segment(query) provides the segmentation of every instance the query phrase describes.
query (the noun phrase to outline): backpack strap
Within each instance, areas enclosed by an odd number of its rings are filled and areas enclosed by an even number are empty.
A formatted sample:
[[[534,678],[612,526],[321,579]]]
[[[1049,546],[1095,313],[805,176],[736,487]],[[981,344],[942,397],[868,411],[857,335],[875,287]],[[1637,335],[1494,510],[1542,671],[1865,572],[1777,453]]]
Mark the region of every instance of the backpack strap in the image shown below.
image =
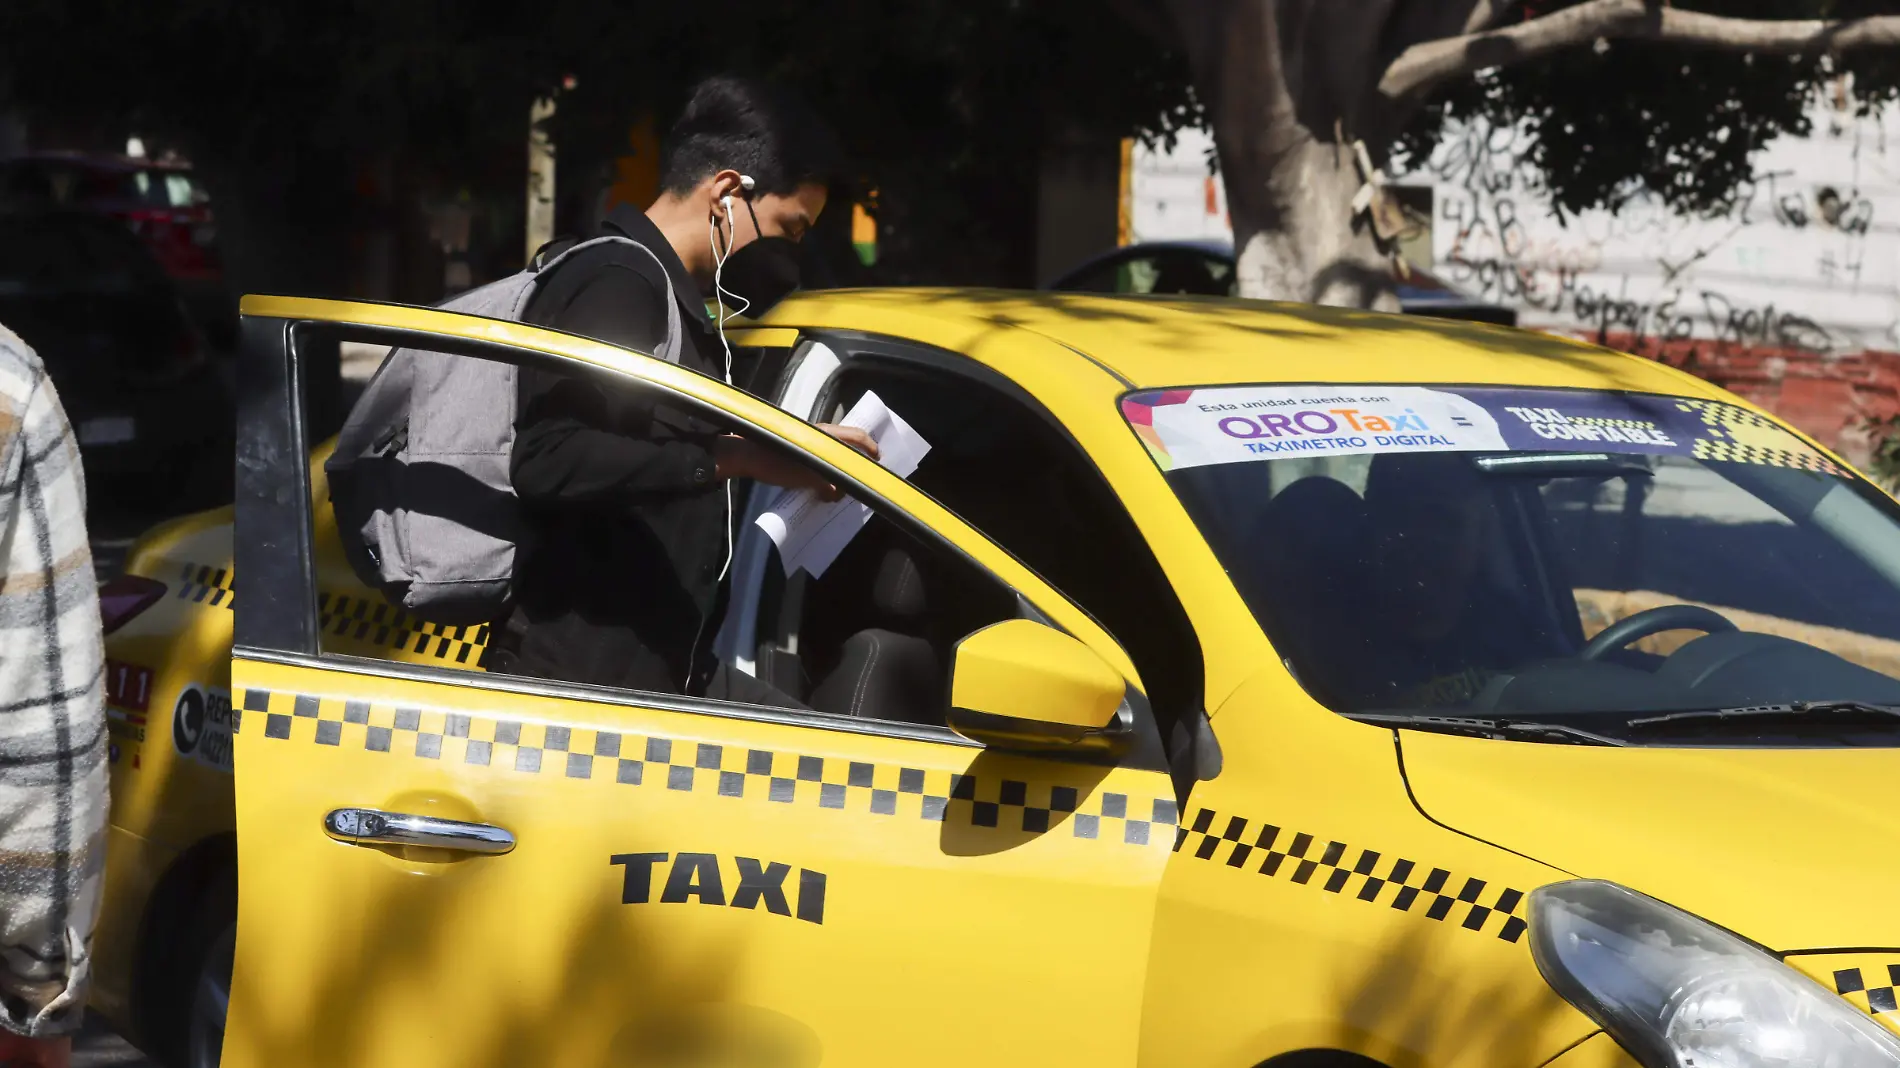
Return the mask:
[[[580,241],[572,235],[564,235],[553,238],[536,249],[529,259],[526,269],[530,274],[538,274],[546,267],[552,258],[557,258]]]
[[[604,235],[555,249],[560,240],[549,243],[536,252],[528,270],[538,277],[553,269],[572,255],[587,249],[609,243],[625,244],[641,251],[654,261],[665,287],[665,304],[667,319],[665,338],[652,354],[670,363],[678,364],[683,346],[683,324],[674,287],[664,264],[650,248],[630,238],[617,235]],[[535,286],[524,288],[513,317],[519,321]],[[554,252],[550,258],[544,258],[544,253]]]

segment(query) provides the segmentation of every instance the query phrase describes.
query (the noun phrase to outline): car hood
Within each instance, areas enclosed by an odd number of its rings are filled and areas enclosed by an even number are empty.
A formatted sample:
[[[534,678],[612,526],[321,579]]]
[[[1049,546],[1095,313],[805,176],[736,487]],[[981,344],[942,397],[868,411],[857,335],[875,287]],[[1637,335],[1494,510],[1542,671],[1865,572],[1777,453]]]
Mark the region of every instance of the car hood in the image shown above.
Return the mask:
[[[1900,947],[1900,910],[1892,903],[1900,877],[1900,820],[1895,819],[1895,783],[1900,781],[1900,750],[1614,748],[1500,741],[1400,730],[1400,748],[1407,782],[1421,811],[1439,823],[1582,877],[1606,878],[1675,905],[1778,951],[1844,947]]]

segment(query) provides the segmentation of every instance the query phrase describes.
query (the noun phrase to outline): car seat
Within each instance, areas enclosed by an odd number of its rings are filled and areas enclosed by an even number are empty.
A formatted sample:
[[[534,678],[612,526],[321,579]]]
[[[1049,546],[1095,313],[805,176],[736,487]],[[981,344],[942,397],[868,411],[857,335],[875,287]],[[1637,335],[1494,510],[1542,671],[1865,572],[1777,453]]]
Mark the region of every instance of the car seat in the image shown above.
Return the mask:
[[[1327,476],[1314,475],[1297,480],[1274,496],[1261,516],[1253,574],[1240,576],[1249,603],[1265,610],[1263,620],[1282,655],[1290,659],[1301,682],[1319,693],[1333,693],[1366,644],[1358,619],[1364,610],[1371,531],[1365,503],[1348,485]]]
[[[900,548],[886,549],[871,586],[872,625],[850,635],[842,645],[837,665],[813,688],[808,698],[812,708],[829,714],[928,723],[941,723],[944,696],[942,663],[932,643],[922,636],[929,607],[923,574],[909,553]]]

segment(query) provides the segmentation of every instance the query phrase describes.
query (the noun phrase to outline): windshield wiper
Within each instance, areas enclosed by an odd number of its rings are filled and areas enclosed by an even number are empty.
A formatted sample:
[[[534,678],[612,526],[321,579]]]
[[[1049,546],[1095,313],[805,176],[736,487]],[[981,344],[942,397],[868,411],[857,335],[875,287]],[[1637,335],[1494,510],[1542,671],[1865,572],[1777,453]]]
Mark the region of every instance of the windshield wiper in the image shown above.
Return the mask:
[[[1444,731],[1450,733],[1498,739],[1541,737],[1581,744],[1613,746],[1629,746],[1628,742],[1565,724],[1529,720],[1376,713],[1348,714],[1347,718],[1377,725]]]
[[[1763,723],[1814,725],[1825,723],[1838,726],[1841,720],[1882,722],[1900,729],[1900,706],[1847,700],[1821,700],[1676,712],[1632,719],[1625,723],[1630,730],[1656,729],[1676,726],[1733,723],[1762,727]]]

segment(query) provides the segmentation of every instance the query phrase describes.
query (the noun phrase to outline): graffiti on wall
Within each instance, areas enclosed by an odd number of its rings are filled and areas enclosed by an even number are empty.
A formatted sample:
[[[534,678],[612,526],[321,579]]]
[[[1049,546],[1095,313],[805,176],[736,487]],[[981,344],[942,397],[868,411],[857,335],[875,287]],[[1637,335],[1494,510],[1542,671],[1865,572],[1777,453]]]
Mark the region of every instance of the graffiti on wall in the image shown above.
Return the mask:
[[[1845,339],[1804,301],[1805,292],[1860,288],[1865,271],[1870,231],[1876,222],[1874,202],[1851,180],[1812,181],[1787,168],[1765,169],[1721,213],[1692,217],[1676,215],[1650,194],[1637,194],[1617,212],[1593,211],[1558,219],[1534,162],[1527,132],[1470,123],[1448,132],[1424,170],[1434,187],[1435,269],[1449,282],[1478,297],[1517,307],[1526,322],[1562,324],[1596,333],[1667,342],[1691,338],[1822,351],[1840,347]]]

